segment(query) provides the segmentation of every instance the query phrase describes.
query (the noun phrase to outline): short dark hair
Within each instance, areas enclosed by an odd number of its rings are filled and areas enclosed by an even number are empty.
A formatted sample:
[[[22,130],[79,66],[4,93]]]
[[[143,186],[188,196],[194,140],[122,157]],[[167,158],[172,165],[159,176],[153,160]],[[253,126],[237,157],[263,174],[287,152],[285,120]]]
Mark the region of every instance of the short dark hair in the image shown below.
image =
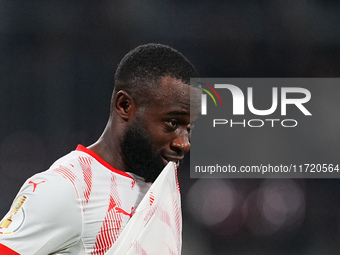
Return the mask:
[[[194,66],[178,51],[166,45],[151,43],[150,44],[142,45],[132,50],[123,57],[117,68],[115,75],[115,93],[122,89],[134,96],[140,98],[141,94],[138,92],[141,92],[151,88],[159,83],[162,77],[169,76],[180,80],[184,83],[190,85],[190,78],[198,77],[198,74]]]

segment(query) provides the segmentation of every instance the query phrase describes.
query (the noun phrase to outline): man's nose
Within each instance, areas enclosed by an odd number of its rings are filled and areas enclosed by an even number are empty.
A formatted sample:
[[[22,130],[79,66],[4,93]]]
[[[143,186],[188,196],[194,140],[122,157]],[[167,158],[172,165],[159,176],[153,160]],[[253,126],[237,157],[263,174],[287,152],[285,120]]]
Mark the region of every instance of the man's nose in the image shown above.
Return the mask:
[[[187,152],[190,150],[190,139],[189,135],[187,131],[185,131],[178,135],[172,142],[172,147],[177,148],[182,151],[186,153]]]

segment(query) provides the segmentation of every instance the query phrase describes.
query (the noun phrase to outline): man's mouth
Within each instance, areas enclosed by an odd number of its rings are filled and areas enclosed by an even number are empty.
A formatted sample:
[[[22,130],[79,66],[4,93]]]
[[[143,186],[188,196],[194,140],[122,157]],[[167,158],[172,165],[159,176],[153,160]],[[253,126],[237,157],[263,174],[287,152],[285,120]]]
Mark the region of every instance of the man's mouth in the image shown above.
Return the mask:
[[[177,158],[170,158],[170,157],[168,158],[162,157],[162,159],[165,167],[170,161],[171,163],[171,161],[175,163],[177,169],[178,168],[180,164],[180,160],[181,162],[182,158],[181,159]]]

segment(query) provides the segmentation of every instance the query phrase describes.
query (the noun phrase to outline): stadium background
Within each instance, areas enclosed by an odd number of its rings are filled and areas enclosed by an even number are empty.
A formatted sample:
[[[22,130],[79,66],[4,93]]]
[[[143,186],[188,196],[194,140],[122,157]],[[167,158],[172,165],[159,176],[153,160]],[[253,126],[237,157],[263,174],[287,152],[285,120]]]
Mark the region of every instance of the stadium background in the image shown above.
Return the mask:
[[[37,172],[47,169],[53,161],[75,148],[77,144],[90,145],[98,138],[106,124],[115,68],[125,53],[140,44],[154,42],[167,44],[179,50],[192,61],[203,77],[340,77],[340,4],[336,1],[307,0],[285,1],[272,0],[252,1],[195,1],[191,0],[173,1],[139,1],[135,0],[115,1],[100,1],[48,0],[18,1],[0,0],[0,7],[0,213],[1,217],[7,212],[15,195],[25,179]],[[340,222],[340,189],[339,180],[194,180],[189,178],[189,172],[182,169],[180,179],[182,190],[184,225],[183,255],[208,255],[231,254],[235,255],[308,254],[339,254]],[[335,122],[339,122],[334,114],[338,110],[331,107],[325,110],[325,118],[333,118]],[[340,142],[338,136],[330,138],[330,148],[319,153],[334,153],[331,144]]]

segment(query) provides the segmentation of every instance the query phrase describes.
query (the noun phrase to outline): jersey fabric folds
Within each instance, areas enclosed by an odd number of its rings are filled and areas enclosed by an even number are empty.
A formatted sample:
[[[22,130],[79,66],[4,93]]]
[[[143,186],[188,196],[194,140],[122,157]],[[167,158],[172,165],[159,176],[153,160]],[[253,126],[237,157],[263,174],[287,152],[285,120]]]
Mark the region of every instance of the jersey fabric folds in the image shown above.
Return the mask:
[[[180,195],[176,169],[174,163],[170,162],[161,173],[151,187],[137,208],[134,214],[111,249],[105,255],[180,255],[182,243],[182,220]]]
[[[79,145],[76,150],[58,160],[46,171],[35,175],[26,181],[17,195],[10,210],[0,223],[0,254],[44,255],[49,254],[86,254],[90,255],[105,254],[113,245],[129,221],[138,205],[151,186],[138,176],[114,169],[93,152],[83,146]]]

